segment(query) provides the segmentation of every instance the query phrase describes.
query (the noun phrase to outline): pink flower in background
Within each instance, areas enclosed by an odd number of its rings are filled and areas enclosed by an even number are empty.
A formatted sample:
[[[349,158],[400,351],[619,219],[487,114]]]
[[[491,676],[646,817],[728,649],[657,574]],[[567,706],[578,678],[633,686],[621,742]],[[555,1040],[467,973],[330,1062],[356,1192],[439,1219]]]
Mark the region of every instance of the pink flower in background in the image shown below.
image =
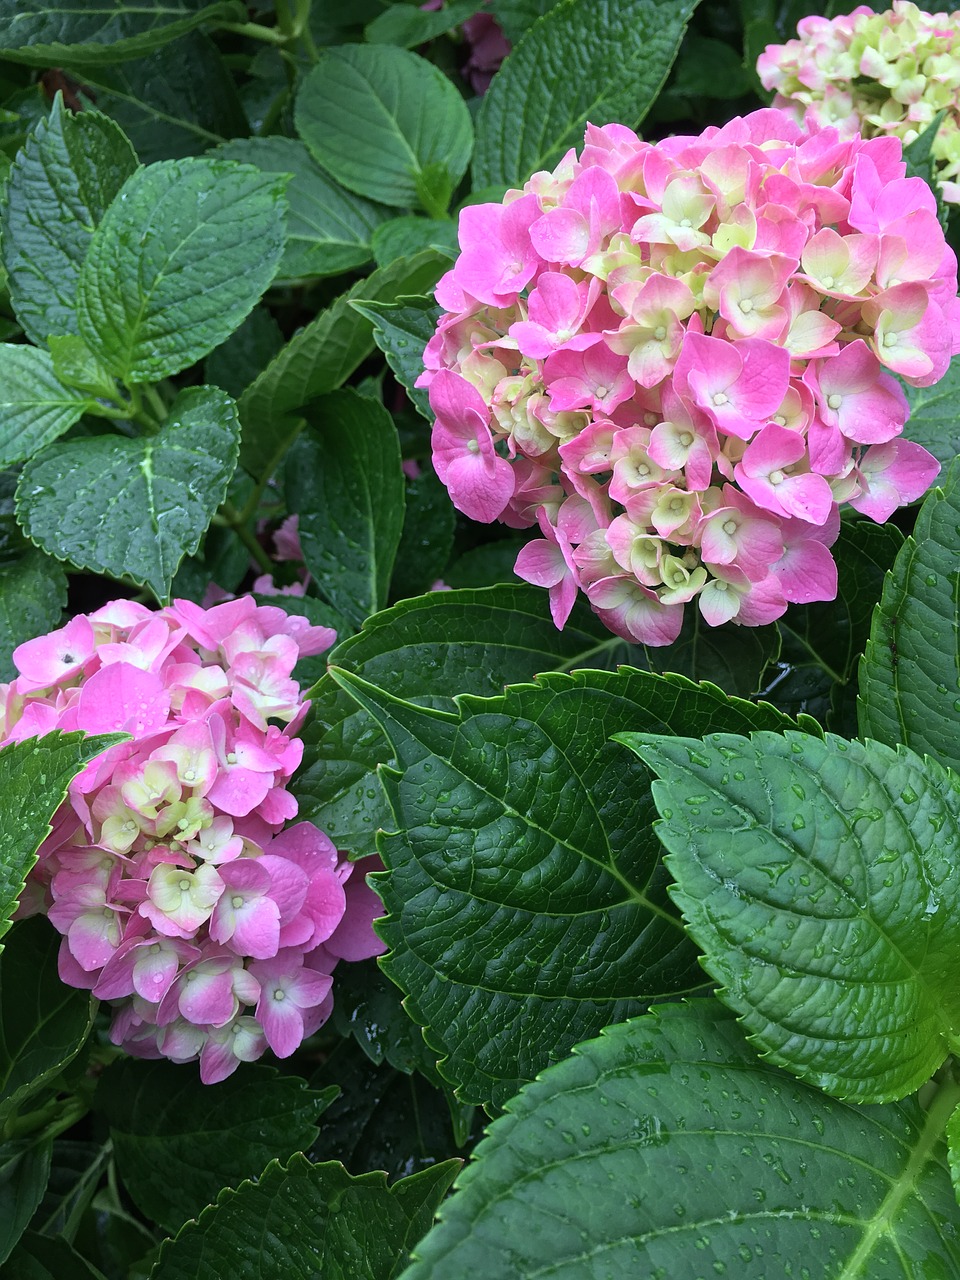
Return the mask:
[[[20,676],[0,690],[0,742],[5,743],[53,729],[130,733],[131,739],[102,754],[73,781],[29,879],[20,914],[44,911],[62,936],[59,964],[62,979],[114,1004],[112,1040],[134,1055],[200,1061],[201,1079],[212,1084],[269,1049],[285,1057],[330,1014],[332,972],[339,959],[357,960],[384,950],[370,927],[380,902],[363,881],[376,859],[353,865],[339,854],[325,834],[307,821],[283,830],[298,808],[286,785],[303,756],[298,731],[308,710],[292,673],[298,659],[325,651],[336,638],[332,630],[243,596],[208,609],[181,600],[157,613],[122,599],[17,648],[13,656]]]
[[[443,313],[417,385],[427,387],[434,415],[434,465],[457,507],[473,518],[541,530],[517,558],[518,575],[549,590],[554,622],[564,625],[579,591],[610,629],[627,640],[659,646],[675,639],[688,604],[710,624],[765,625],[796,602],[832,599],[838,582],[832,554],[841,503],[879,521],[925,492],[940,468],[928,452],[901,438],[909,406],[898,379],[923,388],[942,376],[960,345],[956,260],[944,239],[927,184],[907,177],[897,137],[869,139],[815,124],[805,133],[786,112],[767,108],[699,135],[646,144],[623,126],[588,127],[581,157],[570,151],[553,173],[540,173],[496,204],[468,206],[460,216],[461,255],[436,288]],[[844,33],[862,24],[857,15],[837,21]]]

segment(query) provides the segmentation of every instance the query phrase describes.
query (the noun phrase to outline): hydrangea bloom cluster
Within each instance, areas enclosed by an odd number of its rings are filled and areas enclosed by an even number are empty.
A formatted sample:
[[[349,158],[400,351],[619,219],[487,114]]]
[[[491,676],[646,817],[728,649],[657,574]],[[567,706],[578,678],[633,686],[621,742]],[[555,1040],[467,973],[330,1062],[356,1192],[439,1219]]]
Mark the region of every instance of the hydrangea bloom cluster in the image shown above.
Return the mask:
[[[434,465],[457,506],[473,519],[541,529],[517,557],[517,574],[550,589],[554,621],[563,626],[579,589],[612,632],[632,641],[664,646],[677,638],[686,602],[694,600],[708,623],[767,624],[795,603],[834,598],[837,569],[830,552],[843,502],[879,521],[924,492],[940,468],[930,453],[900,437],[909,407],[894,374],[919,387],[941,378],[960,343],[956,258],[945,242],[929,187],[919,178],[906,179],[899,138],[842,138],[833,127],[806,134],[786,113],[768,108],[696,136],[646,143],[624,126],[588,127],[581,156],[571,150],[552,173],[540,172],[498,204],[468,206],[459,216],[460,256],[435,291],[444,313],[426,349],[420,385],[429,387]]]
[[[135,1056],[199,1061],[203,1082],[217,1082],[267,1049],[286,1057],[330,1015],[332,971],[339,958],[360,959],[383,950],[371,927],[378,900],[365,884],[365,864],[343,861],[325,833],[306,822],[283,828],[297,813],[297,802],[285,786],[303,754],[296,732],[308,708],[291,673],[297,660],[330,647],[336,633],[245,597],[206,610],[183,599],[157,612],[121,599],[14,650],[18,679],[0,687],[0,737],[5,743],[56,730],[125,731],[132,738],[97,757],[73,781],[29,880],[19,913],[45,912],[63,937],[58,962],[62,979],[116,1005],[110,1036]]]
[[[893,10],[878,15],[865,5],[832,20],[814,15],[798,22],[798,38],[784,44],[768,46],[758,59],[757,70],[764,87],[778,91],[773,105],[788,110],[808,125],[836,126],[844,137],[894,135],[907,144],[914,140],[942,109],[946,111],[931,148],[944,184],[944,197],[952,202],[960,201],[960,57],[960,12],[928,14],[907,0],[894,0]]]

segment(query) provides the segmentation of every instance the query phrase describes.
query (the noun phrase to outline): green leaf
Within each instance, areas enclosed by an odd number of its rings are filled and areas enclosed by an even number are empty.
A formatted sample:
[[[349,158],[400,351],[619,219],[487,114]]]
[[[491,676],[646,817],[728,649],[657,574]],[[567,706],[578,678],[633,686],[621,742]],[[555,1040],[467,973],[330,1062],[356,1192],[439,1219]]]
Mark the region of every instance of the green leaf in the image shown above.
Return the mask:
[[[285,201],[282,194],[284,181],[248,166],[203,157],[161,162],[138,171],[126,182],[93,235],[78,283],[78,321],[81,335],[108,368],[129,384],[162,379],[190,366],[226,339],[251,310],[274,276],[283,248]]]
[[[686,610],[681,631],[675,642],[662,648],[644,648],[647,667],[654,672],[682,674],[695,682],[708,681],[737,696],[750,697],[762,689],[766,670],[779,656],[780,640],[776,626],[746,627],[729,624],[719,627],[707,626],[698,609]]]
[[[390,595],[399,600],[431,591],[434,582],[441,577],[452,550],[456,525],[456,514],[445,487],[432,469],[424,471],[406,486],[406,507],[402,535],[391,578]]]
[[[243,392],[283,346],[284,340],[280,327],[266,307],[258,305],[235,331],[207,357],[204,367],[204,381],[220,387],[238,401]]]
[[[56,732],[39,739],[32,738],[0,748],[0,937],[6,932],[27,875],[36,862],[36,851],[51,829],[52,817],[64,799],[70,782],[91,759],[122,738],[114,735],[87,736],[77,733]]]
[[[318,1139],[308,1153],[312,1161],[340,1159],[358,1173],[383,1169],[390,1177],[413,1173],[447,1157],[456,1148],[448,1108],[444,1095],[418,1075],[408,1075],[387,1064],[376,1066],[357,1044],[346,1041],[337,1046],[311,1080],[312,1086],[337,1085],[342,1091],[325,1114]]]
[[[220,1277],[254,1275],[297,1280],[390,1280],[399,1274],[415,1241],[426,1231],[460,1164],[449,1160],[388,1186],[385,1174],[376,1172],[353,1177],[337,1162],[311,1164],[301,1155],[294,1155],[285,1168],[273,1160],[256,1183],[246,1182],[235,1190],[223,1190],[216,1203],[183,1228],[174,1241],[165,1241],[150,1280],[215,1280]]]
[[[383,43],[409,49],[425,43],[451,30],[471,17],[484,6],[485,0],[452,0],[439,9],[428,12],[407,3],[393,3],[365,27],[364,34],[366,40],[371,43]]]
[[[238,139],[220,147],[216,153],[218,158],[253,165],[265,173],[293,175],[285,191],[289,206],[286,241],[278,272],[279,279],[338,274],[364,265],[372,259],[371,239],[376,228],[390,217],[390,211],[342,189],[316,164],[303,142],[281,137]]]
[[[283,1159],[310,1145],[316,1136],[318,1119],[338,1090],[311,1091],[303,1080],[260,1065],[249,1066],[213,1087],[202,1085],[195,1069],[165,1062],[142,1063],[128,1060],[114,1063],[99,1081],[94,1108],[108,1123],[118,1168],[125,1187],[139,1211],[171,1233],[213,1201],[222,1187],[256,1176],[273,1157]]]
[[[247,121],[232,77],[214,43],[202,31],[194,31],[142,59],[93,70],[84,67],[83,85],[102,111],[114,118],[127,134],[144,164],[198,154],[225,140],[249,132]]]
[[[493,0],[491,7],[493,14],[505,35],[512,45],[516,45],[534,23],[557,4],[559,0]]]
[[[194,387],[181,392],[171,406],[167,421],[157,436],[134,438],[106,435],[72,441],[50,448],[28,462],[21,473],[17,498],[18,515],[27,535],[52,555],[81,567],[146,584],[161,602],[168,598],[171,581],[183,556],[194,553],[212,517],[223,500],[236,465],[239,443],[239,427],[235,403],[216,387]]]
[[[582,1280],[629,1276],[761,1280],[794,1276],[854,1280],[960,1276],[957,1212],[945,1166],[943,1127],[959,1092],[955,1084],[944,1085],[927,1112],[915,1101],[867,1109],[837,1102],[758,1061],[734,1023],[714,1002],[697,1002],[688,1007],[672,1005],[603,1033],[525,1088],[489,1130],[440,1213],[440,1223],[421,1241],[402,1280],[435,1280],[482,1275],[483,1280],[526,1280],[547,1275]]]
[[[299,513],[299,533],[307,567],[327,601],[356,626],[384,605],[403,525],[404,484],[398,438],[392,418],[382,405],[351,390],[336,391],[318,401],[311,416],[311,425],[299,438],[287,456],[285,491],[289,505]]]
[[[47,120],[41,120],[17,156],[7,181],[0,219],[3,264],[8,274],[11,302],[21,326],[34,343],[43,347],[49,334],[77,334],[76,295],[79,275],[93,232],[120,189],[137,168],[137,158],[128,140],[115,123],[95,110],[69,114],[59,93]]]
[[[385,45],[347,45],[323,51],[319,61],[304,80],[296,101],[296,128],[318,162],[345,187],[382,204],[415,208],[419,202],[417,180],[428,165],[443,164],[455,182],[465,173],[473,146],[473,130],[466,104],[454,85],[438,68],[413,53]]]
[[[9,1141],[0,1144],[0,1264],[5,1263],[25,1229],[44,1194],[49,1174],[52,1145],[52,1140],[39,1141],[35,1138]]]
[[[960,451],[960,358],[953,358],[944,378],[933,386],[922,388],[904,387],[910,406],[910,414],[903,432],[903,437],[924,447],[946,467]]]
[[[246,390],[239,404],[243,429],[242,465],[252,474],[259,477],[298,430],[289,416],[316,398],[340,387],[374,348],[371,322],[351,308],[352,299],[393,301],[399,296],[420,294],[433,287],[444,266],[445,259],[430,251],[413,258],[400,260],[358,282],[294,336]]]
[[[960,707],[960,658],[955,640],[960,619],[956,566],[960,549],[960,460],[955,462],[922,506],[912,537],[905,542],[886,581],[860,668],[860,724],[862,736],[876,738],[890,745],[905,743],[920,754],[928,752],[944,764],[960,772],[960,745],[957,738],[957,712]]]
[[[621,735],[662,780],[654,785],[654,799],[663,820],[656,827],[677,886],[671,895],[684,914],[690,934],[706,953],[704,968],[725,987],[721,993],[768,1059],[841,1098],[872,1102],[902,1098],[928,1080],[954,1046],[960,1002],[953,976],[960,965],[960,890],[954,868],[960,849],[960,779],[931,760],[873,742],[763,732],[746,739],[723,734],[704,740]]]
[[[59,1238],[52,1238],[29,1231],[23,1235],[9,1261],[9,1274],[17,1280],[63,1280],[68,1277],[72,1280],[104,1280],[103,1274],[65,1241]]]
[[[72,1243],[77,1233],[80,1222],[113,1158],[112,1148],[108,1140],[99,1143],[61,1138],[54,1140],[49,1181],[43,1199],[31,1221],[31,1228],[45,1236],[59,1236]]]
[[[649,826],[653,811],[646,770],[609,740],[611,733],[643,724],[673,733],[708,724],[747,727],[790,723],[773,709],[726,698],[712,687],[635,671],[543,675],[536,684],[508,688],[501,699],[457,698],[459,714],[418,708],[334,666],[330,672],[380,723],[394,747],[400,771],[381,771],[397,834],[383,834],[378,846],[389,874],[375,879],[388,914],[377,929],[391,950],[380,965],[406,995],[405,1008],[423,1027],[442,1075],[456,1085],[459,1100],[499,1108],[527,1080],[602,1027],[641,1012],[657,999],[698,988],[702,982],[693,952],[668,901],[658,843]]]
[[[614,121],[636,128],[654,101],[667,76],[698,0],[562,0],[533,26],[507,58],[484,97],[478,118],[473,174],[475,186],[520,185],[535,171],[552,168],[570,147],[581,145],[586,122],[599,126]]]
[[[444,1083],[436,1070],[435,1057],[424,1041],[421,1028],[404,1010],[401,1001],[402,993],[381,971],[375,959],[341,966],[337,974],[336,994],[330,1025],[343,1036],[352,1038],[367,1060],[378,1066],[385,1064],[406,1075],[420,1073],[439,1089]],[[357,1100],[349,1082],[337,1081],[344,1084],[345,1100]]]
[[[93,403],[87,394],[64,385],[55,375],[51,353],[23,344],[0,344],[0,469],[4,469],[31,456],[69,429]]]
[[[856,681],[852,679],[869,634],[873,610],[882,592],[885,573],[889,570],[904,539],[896,525],[878,525],[866,518],[843,522],[832,552],[838,568],[838,588],[835,600],[791,607],[778,624],[785,641],[781,656],[784,668],[771,689],[778,706],[788,709],[784,701],[807,675],[813,688],[819,680],[822,693],[829,696],[829,705],[817,711],[829,728],[845,736],[857,735]]]
[[[415,382],[423,371],[423,350],[435,331],[440,310],[432,298],[419,298],[393,303],[375,302],[364,299],[350,302],[353,308],[372,322],[374,340],[386,357],[387,363],[417,409],[425,418],[432,422],[434,417],[429,405],[427,388],[415,388]]]
[[[54,0],[0,0],[0,54],[9,60],[40,68],[63,65],[106,65],[141,56],[203,24],[231,21],[242,22],[246,19],[245,6],[237,0],[163,0],[110,0],[67,7]]]
[[[459,252],[457,224],[449,218],[437,219],[414,215],[407,215],[393,218],[381,224],[373,234],[371,245],[374,258],[378,266],[385,267],[400,257],[411,256],[426,249],[432,249],[442,253],[451,260],[455,259]]]
[[[39,550],[28,546],[9,561],[0,557],[0,681],[14,680],[18,674],[12,660],[12,652],[20,643],[53,630],[57,626],[67,602],[67,579],[60,564]]]
[[[578,605],[563,632],[556,629],[550,616],[547,593],[525,584],[500,588],[433,593],[420,599],[405,601],[367,621],[359,634],[338,644],[329,659],[392,694],[418,704],[453,709],[452,696],[465,691],[484,696],[499,694],[507,683],[531,678],[539,671],[601,663],[609,651],[610,636],[586,606]],[[374,720],[327,675],[311,692],[312,709],[302,734],[306,745],[304,763],[292,781],[302,817],[318,824],[339,847],[359,856],[374,853],[376,828],[390,824],[390,817],[377,776],[378,765],[393,761],[393,752]]]
[[[35,917],[18,923],[10,934],[0,958],[0,1122],[24,1112],[27,1100],[54,1079],[81,1049],[92,1027],[95,1005],[90,993],[67,986],[59,977],[57,959],[62,939],[47,920]]]
[[[73,334],[51,335],[47,340],[51,358],[53,374],[60,382],[96,397],[119,400],[116,381],[81,338]]]

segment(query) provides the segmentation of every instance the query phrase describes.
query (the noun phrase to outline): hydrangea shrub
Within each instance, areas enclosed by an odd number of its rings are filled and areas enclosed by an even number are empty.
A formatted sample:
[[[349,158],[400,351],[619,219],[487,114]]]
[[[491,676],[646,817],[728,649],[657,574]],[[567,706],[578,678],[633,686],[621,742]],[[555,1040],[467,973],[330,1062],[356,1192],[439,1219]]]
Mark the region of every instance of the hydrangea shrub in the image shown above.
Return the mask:
[[[286,1058],[330,1016],[332,971],[340,959],[362,959],[383,950],[370,928],[378,900],[362,881],[366,865],[342,859],[327,836],[311,823],[291,824],[298,806],[286,785],[304,754],[297,732],[309,708],[292,673],[297,660],[329,649],[336,633],[297,616],[243,597],[206,610],[183,599],[156,613],[128,600],[117,600],[13,651],[19,677],[0,688],[2,744],[56,731],[127,732],[130,740],[110,749],[74,778],[29,880],[19,914],[42,911],[63,936],[58,959],[61,979],[112,1004],[112,1041],[135,1056],[199,1062],[202,1081],[215,1083],[268,1050]]]
[[[689,601],[710,625],[770,623],[792,603],[833,599],[837,569],[830,554],[843,504],[880,522],[925,492],[940,468],[928,451],[900,437],[909,406],[896,375],[917,388],[937,382],[960,346],[956,257],[943,238],[930,188],[920,178],[906,178],[899,138],[845,138],[833,127],[806,132],[782,110],[763,110],[702,134],[647,143],[619,124],[587,129],[583,148],[496,203],[471,206],[460,213],[460,256],[436,288],[443,314],[423,358],[432,411],[434,464],[458,508],[474,519],[537,527],[543,536],[525,545],[515,565],[520,577],[549,588],[555,622],[562,627],[579,590],[611,631],[633,642],[663,646],[676,639]]]
[[[866,4],[831,19],[812,14],[798,22],[796,39],[768,46],[757,59],[757,70],[765,89],[776,91],[774,106],[783,108],[808,127],[835,126],[844,137],[898,136],[905,145],[915,140],[941,111],[944,115],[931,145],[945,200],[960,202],[960,13],[927,13],[909,0],[894,0],[892,10],[877,14]]]

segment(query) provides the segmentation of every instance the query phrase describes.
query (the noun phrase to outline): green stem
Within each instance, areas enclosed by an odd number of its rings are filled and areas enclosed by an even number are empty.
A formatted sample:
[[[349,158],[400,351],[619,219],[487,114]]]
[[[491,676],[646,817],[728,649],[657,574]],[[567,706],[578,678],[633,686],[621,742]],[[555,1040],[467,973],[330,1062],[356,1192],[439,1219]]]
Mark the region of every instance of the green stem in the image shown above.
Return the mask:
[[[168,407],[155,385],[146,385],[144,389],[146,398],[158,422],[161,426],[168,416]]]
[[[276,46],[281,46],[287,43],[288,37],[282,32],[274,28],[251,22],[246,23],[226,23],[220,24],[219,29]]]
[[[254,488],[240,513],[239,518],[244,524],[249,523],[257,511],[264,491],[271,478],[285,455],[297,437],[295,435],[290,439],[286,439],[283,444],[269,460]],[[297,433],[302,430],[303,422]]]
[[[290,86],[284,86],[279,92],[271,103],[258,130],[258,136],[268,136],[276,125],[290,96]]]
[[[806,650],[817,665],[836,683],[845,684],[847,679],[829,665],[822,658],[804,638],[792,628],[781,621],[779,625],[784,632],[788,632],[797,642],[800,646]]]
[[[257,540],[247,521],[242,519],[242,513],[238,511],[232,502],[228,500],[222,505],[221,510],[227,522],[250,553],[252,558],[264,572],[272,574],[275,566],[267,553]]]

